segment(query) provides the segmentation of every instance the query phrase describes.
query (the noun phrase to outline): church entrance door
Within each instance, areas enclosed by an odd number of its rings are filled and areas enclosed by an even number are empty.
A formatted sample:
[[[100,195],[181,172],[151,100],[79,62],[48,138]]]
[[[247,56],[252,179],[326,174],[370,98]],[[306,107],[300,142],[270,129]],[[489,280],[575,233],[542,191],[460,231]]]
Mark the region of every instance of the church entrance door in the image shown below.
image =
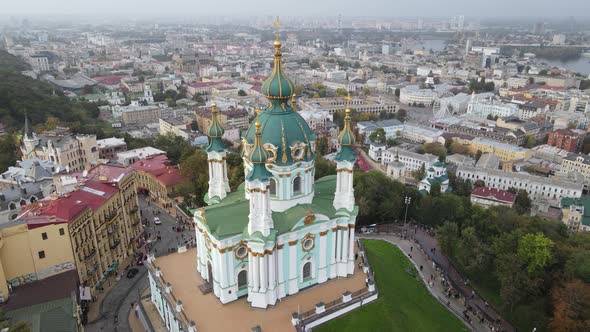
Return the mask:
[[[213,275],[212,268],[210,260],[207,264],[208,275],[208,279],[207,281],[211,284],[209,285],[213,286]]]

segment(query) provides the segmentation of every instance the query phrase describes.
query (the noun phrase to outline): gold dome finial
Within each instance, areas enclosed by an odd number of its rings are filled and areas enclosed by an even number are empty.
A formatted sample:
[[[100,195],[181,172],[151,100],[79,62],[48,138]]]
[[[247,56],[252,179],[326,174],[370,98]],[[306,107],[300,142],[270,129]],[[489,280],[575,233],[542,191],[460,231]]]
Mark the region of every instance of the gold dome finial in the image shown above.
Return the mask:
[[[291,97],[291,105],[294,111],[297,112],[297,97],[295,93],[293,93]]]
[[[256,132],[254,132],[258,135],[262,134],[261,133],[260,128],[261,125],[259,121],[257,120],[256,120],[255,124]]]
[[[346,100],[346,108],[345,110],[346,116],[350,116],[351,111],[350,106],[350,102],[352,98],[351,97],[350,93],[349,92],[345,98]]]
[[[274,46],[277,53],[281,52],[280,51],[281,45],[282,47],[280,40],[280,31],[281,23],[279,19],[279,16],[277,16],[274,25],[276,29],[275,36]]]

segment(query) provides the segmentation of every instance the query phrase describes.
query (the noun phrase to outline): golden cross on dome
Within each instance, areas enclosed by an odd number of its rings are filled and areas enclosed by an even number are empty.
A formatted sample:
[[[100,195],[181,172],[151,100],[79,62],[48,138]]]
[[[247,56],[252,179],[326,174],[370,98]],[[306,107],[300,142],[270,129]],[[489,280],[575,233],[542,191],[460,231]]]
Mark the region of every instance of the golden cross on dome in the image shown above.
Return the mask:
[[[275,35],[277,42],[280,38],[280,31],[281,23],[279,19],[279,16],[276,16],[276,20],[274,24],[274,25],[276,29],[276,33]]]

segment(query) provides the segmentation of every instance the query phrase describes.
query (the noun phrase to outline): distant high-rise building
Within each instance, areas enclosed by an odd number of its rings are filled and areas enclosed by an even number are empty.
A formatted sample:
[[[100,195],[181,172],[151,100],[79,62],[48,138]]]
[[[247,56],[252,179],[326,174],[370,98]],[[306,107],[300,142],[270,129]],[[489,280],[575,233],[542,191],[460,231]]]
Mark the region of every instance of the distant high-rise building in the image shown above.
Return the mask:
[[[466,43],[465,54],[468,54],[470,52],[473,45],[473,41],[471,39],[467,39]]]
[[[533,34],[541,35],[545,34],[545,23],[543,22],[537,22],[533,27]]]
[[[423,19],[418,19],[417,25],[417,29],[419,29],[419,30],[423,29],[423,23],[424,25]]]
[[[553,44],[558,45],[564,45],[566,42],[566,36],[562,34],[557,34],[553,36]]]
[[[337,29],[340,30],[342,29],[342,17],[341,13],[339,13],[338,18],[337,25]]]
[[[386,55],[390,53],[390,46],[386,44],[385,44],[383,45],[382,46],[382,54]]]
[[[464,30],[465,22],[465,17],[463,15],[459,15],[457,19],[457,30],[462,31]]]

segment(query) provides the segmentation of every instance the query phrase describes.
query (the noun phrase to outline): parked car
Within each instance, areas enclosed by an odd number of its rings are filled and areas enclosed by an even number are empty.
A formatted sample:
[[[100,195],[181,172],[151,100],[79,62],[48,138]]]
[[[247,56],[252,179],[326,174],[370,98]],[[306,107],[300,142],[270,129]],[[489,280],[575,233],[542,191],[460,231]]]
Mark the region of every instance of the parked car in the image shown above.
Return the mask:
[[[139,271],[137,268],[132,268],[128,270],[127,274],[127,278],[129,278],[130,279],[135,277]]]
[[[154,224],[156,225],[160,225],[161,223],[161,221],[159,217],[154,217]]]

